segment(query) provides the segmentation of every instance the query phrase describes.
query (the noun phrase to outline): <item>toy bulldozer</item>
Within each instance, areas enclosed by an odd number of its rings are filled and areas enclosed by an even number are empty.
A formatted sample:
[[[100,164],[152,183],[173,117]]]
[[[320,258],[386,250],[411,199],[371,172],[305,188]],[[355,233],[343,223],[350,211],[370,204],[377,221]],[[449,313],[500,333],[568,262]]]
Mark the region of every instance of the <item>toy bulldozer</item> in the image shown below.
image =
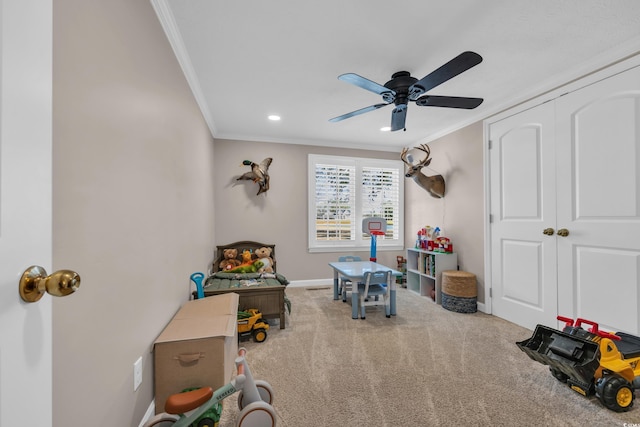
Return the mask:
[[[266,340],[267,336],[267,331],[269,328],[269,324],[258,309],[253,308],[242,311],[238,311],[237,319],[238,325],[238,341],[243,337],[252,336],[254,341],[260,343]]]
[[[561,331],[538,324],[532,337],[517,343],[518,347],[532,359],[550,367],[551,374],[560,381],[568,384],[571,389],[587,397],[595,394],[606,408],[618,412],[628,411],[633,405],[635,389],[640,389],[640,338],[623,332],[613,333],[599,331],[597,323],[579,318],[575,321],[558,315],[558,320],[566,322],[566,326]],[[581,324],[592,325],[589,330],[582,329]]]

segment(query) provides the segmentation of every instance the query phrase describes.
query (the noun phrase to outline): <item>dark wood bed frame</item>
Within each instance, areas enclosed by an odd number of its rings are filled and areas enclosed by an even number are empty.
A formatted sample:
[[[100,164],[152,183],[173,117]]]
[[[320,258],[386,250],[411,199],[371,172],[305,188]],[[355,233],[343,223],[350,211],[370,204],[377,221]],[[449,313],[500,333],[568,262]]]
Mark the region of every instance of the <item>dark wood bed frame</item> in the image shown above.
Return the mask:
[[[212,273],[220,271],[219,265],[224,258],[224,249],[236,249],[238,253],[238,259],[240,259],[243,250],[249,250],[254,254],[256,249],[263,247],[267,247],[271,249],[271,257],[274,263],[273,266],[274,272],[277,272],[276,267],[275,244],[265,244],[253,241],[241,241],[226,245],[218,245],[211,268]]]
[[[279,319],[280,329],[285,329],[285,302],[284,295],[286,286],[282,285],[280,286],[237,288],[225,290],[219,290],[207,291],[205,288],[205,297],[215,295],[231,292],[235,292],[239,294],[239,304],[240,308],[258,308],[266,319],[275,318]],[[224,258],[224,249],[236,249],[240,257],[243,250],[250,250],[254,253],[256,249],[263,247],[268,247],[272,249],[271,256],[273,263],[274,273],[276,270],[275,245],[262,243],[253,241],[241,241],[226,245],[218,245],[211,268],[211,272],[220,272],[219,265]]]

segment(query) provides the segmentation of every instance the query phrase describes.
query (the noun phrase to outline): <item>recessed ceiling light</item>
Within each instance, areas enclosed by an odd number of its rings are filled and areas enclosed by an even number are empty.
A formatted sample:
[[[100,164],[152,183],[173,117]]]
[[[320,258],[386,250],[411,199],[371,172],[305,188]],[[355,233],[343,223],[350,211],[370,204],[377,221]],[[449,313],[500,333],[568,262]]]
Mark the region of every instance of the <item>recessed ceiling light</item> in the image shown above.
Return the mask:
[[[281,117],[277,115],[270,115],[269,114],[268,119],[272,121],[277,121],[281,120]]]
[[[380,130],[380,131],[385,132],[387,132],[391,130],[392,129],[388,126],[384,127],[383,126]]]

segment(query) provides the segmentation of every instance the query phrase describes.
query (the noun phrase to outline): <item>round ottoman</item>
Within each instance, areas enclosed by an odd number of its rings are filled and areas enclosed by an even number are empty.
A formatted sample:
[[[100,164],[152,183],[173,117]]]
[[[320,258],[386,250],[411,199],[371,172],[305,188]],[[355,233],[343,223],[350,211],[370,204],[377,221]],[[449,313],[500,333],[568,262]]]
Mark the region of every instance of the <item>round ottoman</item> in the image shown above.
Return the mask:
[[[477,311],[477,291],[476,276],[471,273],[456,270],[442,271],[442,287],[441,291],[442,301],[441,299],[442,307],[450,311],[462,313],[473,313]]]

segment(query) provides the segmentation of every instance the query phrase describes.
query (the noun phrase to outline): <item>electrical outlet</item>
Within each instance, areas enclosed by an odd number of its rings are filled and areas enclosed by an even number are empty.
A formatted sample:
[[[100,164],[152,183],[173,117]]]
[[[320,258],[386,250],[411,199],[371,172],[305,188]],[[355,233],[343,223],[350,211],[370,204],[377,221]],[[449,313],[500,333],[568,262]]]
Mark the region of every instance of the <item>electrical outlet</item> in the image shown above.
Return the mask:
[[[139,387],[142,382],[142,357],[139,357],[134,364],[134,391],[136,391]]]

